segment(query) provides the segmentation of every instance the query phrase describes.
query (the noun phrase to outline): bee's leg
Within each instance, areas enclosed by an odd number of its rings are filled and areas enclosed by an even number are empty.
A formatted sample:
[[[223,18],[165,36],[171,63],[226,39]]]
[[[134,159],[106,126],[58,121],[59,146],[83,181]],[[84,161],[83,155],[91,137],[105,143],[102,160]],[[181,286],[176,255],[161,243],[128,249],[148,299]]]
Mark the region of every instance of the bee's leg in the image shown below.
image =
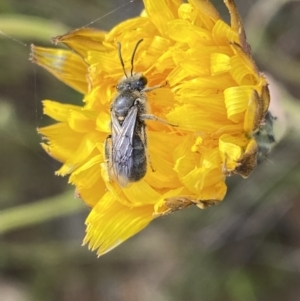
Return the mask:
[[[144,124],[141,128],[141,137],[143,144],[144,144],[147,157],[147,161],[148,161],[151,168],[152,172],[155,172],[155,168],[154,170],[151,160],[150,155],[148,151],[147,142],[147,137],[146,132],[145,134],[146,128]]]
[[[113,173],[112,168],[113,168],[112,165],[112,136],[110,135],[106,137],[104,147],[104,157],[106,166],[107,174],[108,177],[111,181]]]
[[[110,161],[111,157],[112,145],[111,138],[112,136],[111,135],[107,136],[107,137],[105,141],[104,151],[105,155],[105,161],[108,163]]]
[[[178,126],[177,124],[173,124],[169,122],[154,115],[150,114],[142,114],[138,117],[142,120],[152,120],[160,122],[164,124],[165,124],[176,127]]]

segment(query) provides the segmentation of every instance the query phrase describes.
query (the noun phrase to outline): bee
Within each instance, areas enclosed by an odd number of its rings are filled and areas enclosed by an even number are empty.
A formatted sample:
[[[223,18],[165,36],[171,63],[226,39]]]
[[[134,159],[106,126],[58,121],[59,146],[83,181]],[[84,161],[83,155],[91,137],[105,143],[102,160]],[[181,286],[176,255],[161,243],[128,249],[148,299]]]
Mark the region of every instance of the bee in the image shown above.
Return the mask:
[[[261,163],[263,160],[267,158],[268,154],[269,154],[276,143],[274,132],[274,123],[277,119],[278,118],[274,117],[270,111],[268,111],[265,116],[264,121],[260,128],[254,135],[254,139],[256,140],[258,147],[257,163]]]
[[[118,53],[125,77],[117,84],[116,88],[118,93],[113,101],[110,109],[111,121],[111,133],[107,138],[105,142],[105,154],[108,170],[109,178],[117,182],[121,187],[125,187],[129,184],[141,180],[145,175],[147,171],[147,141],[145,120],[153,120],[161,122],[165,124],[172,125],[168,122],[147,112],[147,99],[145,93],[164,86],[165,85],[159,85],[151,87],[146,87],[147,83],[147,78],[140,73],[133,74],[134,64],[134,58],[139,44],[144,40],[140,39],[137,43],[133,51],[131,59],[131,67],[130,76],[126,73],[121,51],[121,44],[118,42]]]

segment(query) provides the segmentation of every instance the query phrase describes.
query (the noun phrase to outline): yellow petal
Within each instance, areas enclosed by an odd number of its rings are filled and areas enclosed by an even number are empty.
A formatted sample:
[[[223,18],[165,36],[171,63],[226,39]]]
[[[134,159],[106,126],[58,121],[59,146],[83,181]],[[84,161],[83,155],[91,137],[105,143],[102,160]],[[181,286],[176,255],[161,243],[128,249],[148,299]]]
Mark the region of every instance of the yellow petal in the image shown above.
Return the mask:
[[[90,51],[88,54],[86,61],[91,65],[94,64],[98,64],[97,68],[101,69],[102,72],[109,73],[112,69],[116,69],[119,70],[119,77],[121,78],[123,73],[122,72],[122,67],[119,60],[117,58],[116,53],[108,53],[102,52]]]
[[[153,171],[149,165],[148,167],[148,171],[145,177],[145,181],[153,187],[157,189],[176,188],[180,183],[178,177],[174,169],[174,160],[173,151],[182,140],[174,133],[168,133],[149,131],[148,134],[148,152],[150,161],[152,166],[154,170]]]
[[[197,201],[197,206],[202,209],[203,209],[209,206],[214,205],[219,202],[223,200],[225,196],[227,191],[227,187],[224,181],[225,180],[217,182],[211,186],[207,186],[198,192]],[[217,176],[222,179],[222,178],[225,175],[221,175],[219,171],[215,171]],[[214,173],[211,173],[211,176],[214,176]]]
[[[177,15],[178,8],[181,3],[181,1],[175,0],[177,1],[160,1],[144,0],[144,2],[147,14],[149,18],[157,28],[162,36],[164,36],[166,31],[167,31],[167,26],[168,22],[174,19]],[[173,2],[173,5],[169,5],[172,3]]]
[[[78,112],[82,111],[82,107],[68,104],[64,104],[54,101],[49,100],[45,100],[41,103],[43,103],[43,113],[56,120],[59,121],[63,122],[68,120],[71,111],[78,111]]]
[[[86,232],[86,236],[84,240],[84,244],[88,244],[89,249],[93,250],[97,250],[97,254],[100,256],[108,252],[135,234],[140,231],[150,223],[152,219],[153,206],[148,206],[133,208],[132,209],[117,202],[108,191],[92,210],[89,215],[86,221],[87,227]]]
[[[56,173],[58,175],[65,175],[70,173],[76,169],[79,165],[80,164],[84,163],[92,154],[92,153],[96,148],[98,144],[103,145],[103,141],[105,140],[106,135],[95,131],[85,134],[81,140],[81,142],[77,149],[73,149],[73,152],[71,156],[67,159],[65,163]]]
[[[178,13],[180,19],[187,20],[191,23],[195,23],[197,18],[198,12],[193,5],[186,3],[182,3],[179,8]]]
[[[159,36],[155,36],[154,38],[149,40],[150,43],[145,52],[141,53],[140,58],[149,63],[149,65],[155,64],[157,68],[158,68],[162,71],[163,70],[163,66],[161,66],[161,61],[162,63],[161,57],[165,55],[165,50],[169,48],[172,44],[170,40]],[[144,40],[146,43],[145,39]]]
[[[123,40],[127,44],[128,42],[135,43],[140,39],[151,38],[157,33],[157,28],[153,24],[149,18],[134,18],[125,21],[115,26],[106,36],[106,41],[105,45],[109,48],[109,44],[116,45],[116,41],[120,41],[124,47]]]
[[[76,186],[76,192],[77,196],[81,198],[85,203],[86,205],[90,207],[94,207],[96,205],[107,190],[103,180],[102,179],[102,178],[97,181],[91,186],[83,186],[82,178],[75,178],[77,177],[70,179],[70,182]]]
[[[239,36],[237,32],[235,31],[227,24],[222,20],[218,20],[214,25],[212,32],[212,36],[214,40],[217,45],[224,45],[228,46],[229,42],[236,42],[236,44],[239,40]]]
[[[236,82],[240,85],[253,85],[257,83],[256,73],[253,72],[253,69],[250,68],[249,64],[245,64],[242,57],[241,57],[237,55],[232,57],[230,61],[231,67],[230,73]]]
[[[64,35],[58,36],[52,39],[52,42],[55,44],[61,42],[63,43],[78,53],[82,58],[86,58],[88,52],[93,50],[96,51],[104,51],[107,49],[103,44],[105,38],[106,32],[102,31],[92,28],[88,28],[84,27],[84,28],[77,29],[68,33]]]
[[[196,40],[200,41],[204,44],[210,45],[214,42],[212,42],[212,37],[211,33],[207,30],[200,28],[189,23],[188,21],[184,20],[174,20],[168,22],[166,31],[170,38],[178,42],[183,43],[187,43],[191,46],[193,45]]]
[[[110,133],[111,130],[110,125],[111,119],[110,114],[109,114],[105,112],[100,112],[97,117],[96,124],[96,129],[101,132]]]
[[[224,163],[227,170],[233,170],[236,168],[238,160],[241,158],[242,154],[242,148],[239,144],[239,141],[240,137],[236,137],[226,134],[225,134],[220,137],[219,142],[219,148],[223,163]]]
[[[160,194],[148,184],[145,180],[141,180],[133,185],[130,185],[130,186],[123,189],[123,192],[127,199],[132,205],[133,206],[139,206],[145,204],[153,204],[160,198]]]
[[[195,139],[194,135],[190,134],[192,135],[187,135],[183,138],[182,143],[178,144],[178,145],[174,150],[173,156],[176,158],[174,169],[178,174],[179,178],[183,177],[188,173],[195,168],[199,162],[199,156],[196,152],[192,151],[192,148],[195,143]]]
[[[109,83],[95,83],[96,86],[87,94],[86,94],[84,99],[85,105],[85,109],[92,110],[93,110],[99,113],[104,112],[109,112],[109,106],[111,102],[112,98],[112,96]]]
[[[187,81],[178,85],[174,90],[178,95],[182,90],[182,94],[187,93],[190,91],[188,95],[190,96],[194,95],[205,96],[213,95],[211,96],[217,96],[222,93],[223,90],[229,87],[235,86],[236,84],[234,80],[226,74],[221,74],[217,76],[208,76],[198,77],[190,81]],[[188,103],[188,99],[186,102]]]
[[[39,133],[46,137],[50,141],[46,143],[48,144],[43,143],[42,146],[46,151],[49,155],[53,157],[59,161],[64,162],[74,153],[74,149],[77,149],[83,136],[82,134],[74,132],[67,124],[63,123],[58,123],[53,125],[37,129]]]
[[[230,61],[230,57],[224,54],[220,53],[213,53],[210,58],[211,70],[212,75],[219,75],[217,74],[228,72],[231,68]]]
[[[76,185],[76,187],[80,189],[82,187],[88,188],[92,187],[95,183],[99,183],[98,182],[101,177],[100,167],[100,163],[104,163],[104,159],[102,155],[97,155],[92,158],[82,165],[72,173],[69,179],[70,182]],[[102,185],[103,187],[104,189],[104,185]]]
[[[204,0],[189,0],[190,3],[200,12],[199,17],[204,25],[205,25],[207,29],[211,29],[217,20],[220,19],[220,15],[212,4],[211,2]]]
[[[31,61],[41,66],[50,72],[61,81],[83,94],[87,93],[88,87],[88,83],[86,77],[88,73],[87,66],[84,62],[81,57],[71,51],[59,49],[38,47],[31,45]]]
[[[72,110],[69,115],[68,120],[68,121],[70,128],[77,132],[83,133],[87,133],[92,131],[94,130],[96,125],[95,123],[95,119],[96,115],[95,112],[83,111]]]
[[[167,119],[174,124],[178,124],[180,129],[185,130],[192,131],[196,131],[200,135],[204,135],[204,133],[212,133],[217,131],[221,128],[227,125],[232,125],[231,121],[226,119],[224,113],[220,114],[212,112],[207,112],[204,108],[198,107],[200,106],[190,104],[186,104],[176,108],[167,115]],[[240,128],[240,125],[237,125],[237,129]]]
[[[181,178],[182,183],[183,183],[188,187],[190,191],[198,195],[200,194],[202,190],[206,187],[211,187],[220,182],[220,181],[224,181],[224,176],[221,171],[221,158],[217,149],[213,149],[207,148],[203,146],[201,149],[201,157],[198,156],[199,160],[192,170],[188,172],[185,176]],[[211,199],[215,198],[215,191],[212,191]],[[184,161],[181,162],[184,164]]]
[[[227,110],[227,115],[229,119],[236,123],[241,122],[242,122],[244,118],[244,114],[240,114],[245,112],[247,108],[249,101],[250,100],[252,96],[253,90],[254,89],[249,86],[236,86],[238,87],[233,87],[229,88],[224,91],[225,102]]]

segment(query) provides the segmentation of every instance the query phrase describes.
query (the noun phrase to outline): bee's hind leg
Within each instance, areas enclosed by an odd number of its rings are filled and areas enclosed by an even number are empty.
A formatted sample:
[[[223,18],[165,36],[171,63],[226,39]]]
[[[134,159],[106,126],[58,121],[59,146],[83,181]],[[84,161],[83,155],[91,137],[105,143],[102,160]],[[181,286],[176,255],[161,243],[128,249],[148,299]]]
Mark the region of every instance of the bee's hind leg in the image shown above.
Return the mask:
[[[142,120],[151,120],[161,122],[161,123],[175,127],[179,126],[177,124],[173,124],[169,122],[154,115],[150,114],[142,114],[138,117]]]
[[[110,135],[108,135],[105,140],[104,151],[104,156],[105,162],[107,166],[107,169],[110,179],[113,173],[112,168],[113,170],[112,153],[112,136]]]
[[[111,135],[110,135],[106,137],[105,142],[104,148],[105,160],[106,164],[107,162],[108,164],[111,159],[112,147]]]

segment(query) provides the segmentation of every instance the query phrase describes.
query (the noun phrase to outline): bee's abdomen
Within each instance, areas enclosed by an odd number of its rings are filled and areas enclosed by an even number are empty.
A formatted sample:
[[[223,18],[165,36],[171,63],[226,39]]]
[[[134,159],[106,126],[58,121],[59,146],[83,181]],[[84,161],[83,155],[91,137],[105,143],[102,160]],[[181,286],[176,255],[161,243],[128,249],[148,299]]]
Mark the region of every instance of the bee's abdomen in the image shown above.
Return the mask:
[[[147,169],[147,163],[146,152],[144,143],[141,138],[138,134],[134,134],[132,141],[133,145],[132,154],[132,165],[130,170],[129,171],[128,178],[130,182],[135,182],[139,180],[145,176]]]

